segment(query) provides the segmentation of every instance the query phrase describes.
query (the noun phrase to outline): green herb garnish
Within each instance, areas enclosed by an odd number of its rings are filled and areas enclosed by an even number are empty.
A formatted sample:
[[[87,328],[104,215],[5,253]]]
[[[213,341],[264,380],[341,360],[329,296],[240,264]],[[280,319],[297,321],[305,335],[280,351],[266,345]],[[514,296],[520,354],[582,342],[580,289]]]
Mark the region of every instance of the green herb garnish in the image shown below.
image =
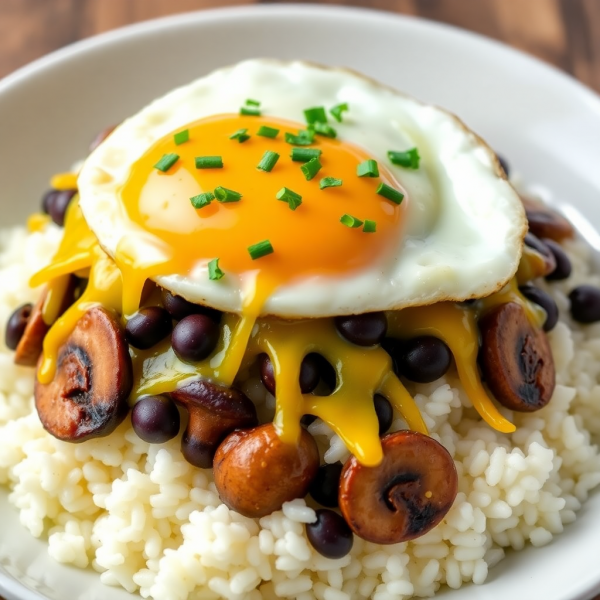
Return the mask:
[[[210,280],[220,280],[224,276],[224,272],[218,267],[219,258],[215,258],[208,263],[208,271]]]
[[[217,200],[222,203],[235,202],[239,201],[242,197],[241,193],[220,186],[214,189],[214,194]]]
[[[253,106],[257,107],[261,105],[260,101],[259,101],[252,99],[247,99],[245,103],[248,106]]]
[[[195,165],[197,169],[223,168],[223,162],[221,156],[203,156],[201,157],[195,157]]]
[[[372,220],[365,219],[363,227],[363,232],[367,233],[371,233],[376,232],[376,222]]]
[[[174,134],[174,141],[176,145],[180,145],[188,141],[189,139],[189,128]]]
[[[257,135],[264,137],[270,138],[274,138],[278,135],[280,130],[278,129],[262,125],[259,129],[257,133]]]
[[[285,140],[288,144],[300,146],[305,146],[313,144],[314,140],[314,131],[304,130],[300,130],[298,134],[294,134],[287,132],[285,134]]]
[[[393,164],[407,168],[418,169],[420,160],[420,156],[417,147],[404,151],[388,151],[388,158]]]
[[[404,196],[401,192],[384,183],[380,183],[376,191],[377,194],[399,205],[403,201]]]
[[[320,170],[322,166],[320,162],[318,157],[315,157],[310,160],[302,165],[300,168],[305,177],[306,180],[309,181],[315,177],[315,176]]]
[[[255,106],[244,106],[240,108],[240,115],[249,116],[261,116],[261,109]]]
[[[329,112],[334,117],[337,122],[342,122],[342,113],[348,111],[349,109],[348,104],[346,103],[341,103],[331,108]]]
[[[348,214],[344,214],[340,219],[340,222],[344,225],[350,228],[357,228],[363,225],[363,221],[352,216]]]
[[[190,198],[191,203],[194,208],[199,209],[207,206],[216,198],[212,192],[206,192]]]
[[[266,172],[270,172],[273,168],[277,162],[280,156],[278,153],[268,150],[264,154],[261,160],[257,166],[257,168],[261,170]]]
[[[263,257],[274,252],[274,250],[269,240],[264,240],[259,242],[248,247],[248,251],[253,261],[254,260]]]
[[[326,112],[324,107],[315,107],[304,110],[304,113],[307,124],[312,124],[318,122],[327,123],[327,117]]]
[[[376,161],[372,159],[368,159],[361,163],[357,167],[357,175],[360,177],[379,177],[379,172],[378,165]]]
[[[169,153],[163,155],[161,159],[154,165],[154,169],[155,168],[162,172],[167,172],[179,159],[179,155],[173,153]]]
[[[294,147],[290,155],[293,161],[298,162],[307,162],[313,158],[319,158],[322,152],[320,149]]]
[[[321,190],[324,189],[331,187],[338,187],[342,185],[342,181],[343,180],[332,177],[325,177],[320,180],[319,186]]]
[[[337,131],[331,126],[326,123],[318,122],[318,121],[309,125],[309,129],[320,135],[331,138],[337,138]]]
[[[242,128],[233,133],[229,138],[230,139],[237,139],[239,143],[243,143],[251,137],[247,133],[247,128]]]
[[[284,187],[276,194],[276,198],[281,201],[287,202],[290,209],[294,211],[302,202],[302,196],[291,190],[288,188]]]

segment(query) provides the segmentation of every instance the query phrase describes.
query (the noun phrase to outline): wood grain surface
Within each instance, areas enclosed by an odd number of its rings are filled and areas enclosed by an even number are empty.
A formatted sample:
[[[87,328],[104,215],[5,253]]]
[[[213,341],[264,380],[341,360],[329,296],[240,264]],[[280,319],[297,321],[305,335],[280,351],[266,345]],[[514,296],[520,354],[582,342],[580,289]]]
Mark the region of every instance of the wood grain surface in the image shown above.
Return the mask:
[[[336,5],[363,6],[410,15],[415,15],[468,29],[508,43],[564,70],[600,93],[600,0],[351,0],[328,2]],[[56,49],[86,37],[132,23],[166,15],[206,8],[245,4],[271,3],[267,0],[239,2],[223,0],[0,0],[0,78],[27,63]]]

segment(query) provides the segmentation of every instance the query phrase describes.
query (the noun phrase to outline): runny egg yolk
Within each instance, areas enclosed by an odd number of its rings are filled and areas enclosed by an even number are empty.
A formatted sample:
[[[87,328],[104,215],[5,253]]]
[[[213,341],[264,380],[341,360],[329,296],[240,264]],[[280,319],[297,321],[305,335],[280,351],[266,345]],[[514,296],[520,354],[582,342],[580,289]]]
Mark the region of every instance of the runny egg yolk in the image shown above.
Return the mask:
[[[307,180],[301,169],[302,162],[294,162],[290,156],[293,146],[285,141],[285,133],[297,134],[302,125],[280,119],[227,114],[203,119],[188,126],[189,140],[177,146],[172,132],[154,144],[133,166],[127,182],[120,191],[122,203],[138,234],[125,237],[117,249],[116,261],[126,280],[135,281],[130,298],[124,298],[126,313],[136,310],[144,278],[176,273],[187,276],[216,257],[225,275],[239,276],[243,286],[254,282],[244,282],[245,277],[259,275],[255,298],[257,311],[272,291],[282,284],[312,276],[342,277],[347,273],[369,268],[393,251],[400,238],[406,199],[399,205],[376,193],[379,184],[385,183],[404,193],[401,186],[383,165],[379,165],[379,177],[358,177],[357,165],[372,157],[361,149],[346,142],[317,135],[310,147],[321,150],[319,160],[322,167],[313,179]],[[210,205],[196,210],[189,199],[220,186],[238,192],[242,199],[234,202],[212,201]],[[344,214],[376,222],[376,232],[370,233],[343,225],[339,220]],[[284,186],[302,197],[302,203],[295,211],[275,196]],[[272,254],[253,260],[247,248],[266,239],[274,248]],[[196,168],[195,158],[220,155],[223,168]],[[270,173],[257,167],[267,150],[279,154],[279,159]],[[178,161],[165,172],[154,167],[164,155],[178,154]],[[342,186],[320,189],[319,183],[324,176],[342,179]],[[262,125],[280,130],[275,138],[262,137],[256,133]],[[250,137],[242,143],[230,136],[243,128]],[[153,264],[147,264],[148,243],[152,244]]]

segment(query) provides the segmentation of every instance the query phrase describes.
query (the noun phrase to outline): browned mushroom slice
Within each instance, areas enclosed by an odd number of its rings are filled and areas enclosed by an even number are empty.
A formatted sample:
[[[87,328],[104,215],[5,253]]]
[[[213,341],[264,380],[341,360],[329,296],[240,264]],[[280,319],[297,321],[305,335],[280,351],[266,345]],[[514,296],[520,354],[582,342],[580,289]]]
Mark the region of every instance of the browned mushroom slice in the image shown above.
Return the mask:
[[[574,237],[574,229],[571,223],[564,217],[544,203],[528,196],[520,196],[524,206],[529,225],[529,231],[539,238],[549,238],[559,242],[566,238]]]
[[[53,381],[46,385],[35,381],[35,402],[41,422],[46,430],[59,439],[71,442],[81,442],[91,438],[109,435],[121,423],[128,411],[127,399],[132,389],[132,365],[128,347],[115,317],[103,308],[97,307],[89,310],[79,321],[64,345],[59,350],[56,373]]]
[[[218,446],[227,435],[236,429],[243,429],[256,426],[258,422],[255,406],[243,393],[235,389],[225,387],[203,380],[196,380],[170,394],[173,399],[188,409],[189,415],[189,422],[182,438],[182,452],[187,461],[200,468],[210,468]]]
[[[26,366],[35,366],[43,349],[43,341],[50,327],[44,320],[42,312],[48,293],[47,287],[42,293],[37,303],[33,308],[26,327],[15,351],[14,362],[19,365]],[[57,316],[59,316],[74,302],[77,285],[77,279],[72,276],[66,288],[59,312]]]
[[[221,500],[232,509],[245,516],[253,518],[259,518],[280,509],[284,502],[305,496],[319,466],[319,455],[316,443],[310,434],[303,429],[298,444],[287,444],[281,441],[272,423],[268,423],[250,430],[238,431],[229,435],[219,447],[214,460],[214,478]]]
[[[441,521],[452,505],[457,494],[458,478],[453,459],[442,445],[428,436],[413,431],[400,431],[382,437],[383,461],[378,467],[367,467],[359,463],[355,457],[351,457],[346,463],[342,472],[339,493],[339,504],[343,515],[353,531],[360,537],[373,543],[392,544],[414,539],[426,533]]]
[[[546,336],[543,330],[534,328],[529,321],[523,308],[515,303],[507,303],[498,306],[488,312],[480,319],[479,324],[482,337],[481,358],[482,369],[488,386],[498,402],[510,409],[523,412],[529,412],[541,409],[550,401],[555,385],[555,370],[551,350]]]

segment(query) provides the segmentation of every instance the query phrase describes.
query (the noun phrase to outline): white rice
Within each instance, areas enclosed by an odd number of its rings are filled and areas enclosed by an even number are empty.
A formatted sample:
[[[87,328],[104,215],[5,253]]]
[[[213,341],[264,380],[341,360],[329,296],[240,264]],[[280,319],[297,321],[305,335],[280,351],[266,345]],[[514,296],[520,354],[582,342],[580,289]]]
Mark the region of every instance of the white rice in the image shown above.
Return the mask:
[[[600,284],[600,278],[589,270],[588,247],[578,241],[568,245],[575,272],[568,281],[541,285],[554,294],[562,319],[550,336],[557,368],[557,388],[549,406],[531,415],[501,411],[519,426],[513,435],[499,434],[480,421],[453,371],[433,384],[411,386],[432,435],[444,444],[455,459],[459,476],[459,493],[452,509],[438,527],[411,543],[382,546],[356,539],[351,554],[337,561],[324,558],[309,546],[303,526],[316,518],[312,507],[300,499],[285,505],[282,510],[256,521],[240,516],[220,503],[210,472],[193,468],[181,456],[178,440],[154,446],[139,440],[126,421],[109,437],[80,444],[62,443],[44,432],[32,404],[33,370],[13,366],[11,352],[0,348],[0,483],[11,487],[10,500],[31,535],[48,537],[50,555],[57,561],[98,571],[102,581],[155,600],[296,598],[300,600],[349,600],[354,599],[393,600],[431,596],[444,584],[456,589],[467,582],[484,583],[490,569],[504,557],[504,548],[522,549],[525,545],[544,546],[573,519],[592,488],[600,485],[600,455],[590,439],[600,433],[600,324],[581,327],[569,320],[567,293],[577,283]],[[62,232],[52,225],[43,233],[26,234],[22,229],[9,230],[0,237],[0,322],[5,323],[12,309],[37,295],[27,287],[28,278],[53,253]],[[318,441],[327,463],[345,459],[348,455],[340,439],[318,420],[308,428]],[[259,406],[259,415],[266,420],[273,412],[273,399],[254,378],[245,384],[245,390]],[[394,431],[406,426],[399,417],[393,424]]]

